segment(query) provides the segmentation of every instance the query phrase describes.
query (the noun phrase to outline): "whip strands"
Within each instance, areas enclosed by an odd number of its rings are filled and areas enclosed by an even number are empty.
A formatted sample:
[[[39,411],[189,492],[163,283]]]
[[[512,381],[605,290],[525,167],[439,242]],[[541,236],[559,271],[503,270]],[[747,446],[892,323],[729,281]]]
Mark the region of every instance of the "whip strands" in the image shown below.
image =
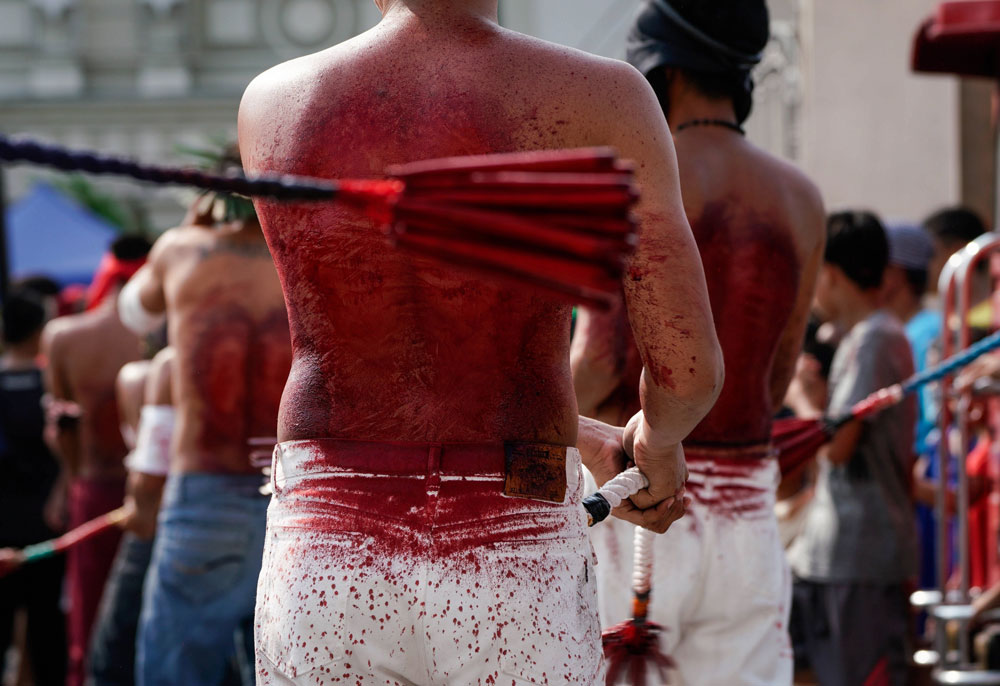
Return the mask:
[[[381,226],[390,241],[401,250],[529,288],[553,299],[607,310],[619,296],[624,267],[637,242],[637,229],[630,211],[638,198],[632,166],[619,162],[612,150],[604,148],[487,155],[424,161],[389,168],[386,179],[327,180],[287,176],[214,175],[195,169],[156,166],[90,152],[77,152],[32,141],[14,141],[0,135],[0,161],[26,162],[67,171],[122,176],[163,185],[186,185],[210,191],[290,201],[336,201],[355,208]]]
[[[853,420],[866,418],[901,402],[905,397],[926,385],[940,380],[960,370],[985,354],[1000,348],[1000,330],[933,367],[911,377],[903,382],[875,392],[855,405],[846,416],[833,418],[826,417],[816,420],[786,419],[775,421],[772,432],[772,441],[779,455],[779,462],[782,474],[788,474],[812,458],[820,448],[828,442],[840,427]]]
[[[647,682],[647,669],[651,664],[656,671],[661,684],[668,683],[668,670],[675,666],[674,660],[662,653],[659,646],[659,635],[663,630],[661,626],[648,620],[648,613],[653,565],[653,545],[657,534],[636,526],[634,537],[633,581],[633,598],[632,619],[605,630],[602,636],[604,654],[607,661],[606,686],[614,686],[622,676],[627,676],[632,686],[645,686]]]
[[[602,635],[603,650],[607,661],[606,685],[612,686],[625,674],[634,686],[645,686],[647,665],[652,664],[659,674],[662,683],[666,683],[667,671],[675,663],[659,650],[659,637],[662,627],[647,620],[653,564],[653,544],[657,534],[637,526],[634,533],[633,586],[632,619],[608,629]],[[634,466],[609,481],[594,494],[584,499],[583,504],[588,513],[588,525],[592,526],[608,517],[613,509],[617,507],[625,500],[650,485],[647,477]]]

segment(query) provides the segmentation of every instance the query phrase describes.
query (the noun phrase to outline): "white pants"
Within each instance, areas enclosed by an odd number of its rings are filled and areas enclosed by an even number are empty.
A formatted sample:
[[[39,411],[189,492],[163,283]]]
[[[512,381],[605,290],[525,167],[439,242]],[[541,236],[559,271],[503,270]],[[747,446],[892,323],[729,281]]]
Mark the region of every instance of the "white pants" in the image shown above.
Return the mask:
[[[471,448],[409,450],[408,446],[389,446],[380,460],[370,459],[376,444],[353,455],[338,444],[331,450],[318,441],[280,444],[276,449],[264,560],[258,589],[256,621],[258,686],[315,686],[331,684],[406,686],[517,686],[540,685],[604,686],[592,551],[587,540],[579,454],[571,448],[566,457],[567,488],[564,503],[504,496],[504,455],[475,457]]]
[[[655,540],[649,619],[664,627],[660,648],[678,664],[670,686],[786,686],[792,684],[793,664],[787,625],[790,608],[791,577],[779,539],[773,509],[778,467],[775,460],[720,465],[717,461],[699,459],[688,452],[689,490],[693,503],[686,516]],[[598,556],[598,595],[602,625],[606,628],[630,618],[634,526],[613,517],[591,529],[591,539]],[[588,472],[587,489],[597,489]]]

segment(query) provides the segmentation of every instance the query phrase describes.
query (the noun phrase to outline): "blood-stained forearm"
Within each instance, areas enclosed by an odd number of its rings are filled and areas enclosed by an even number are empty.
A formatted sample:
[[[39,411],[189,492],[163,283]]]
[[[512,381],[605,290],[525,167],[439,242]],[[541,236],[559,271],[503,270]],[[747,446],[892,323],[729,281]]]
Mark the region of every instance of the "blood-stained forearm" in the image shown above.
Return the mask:
[[[645,422],[659,444],[681,441],[709,411],[722,388],[723,374],[722,354],[716,334],[701,259],[682,204],[676,159],[671,135],[655,95],[641,76],[636,72],[629,78],[634,91],[617,114],[620,123],[612,139],[623,158],[634,160],[641,198],[635,212],[640,225],[640,242],[630,262],[624,282],[629,318],[644,365],[641,393]]]
[[[714,325],[702,262],[682,204],[677,163],[671,135],[655,95],[642,75],[627,67],[620,74],[620,81],[606,96],[615,100],[613,119],[608,121],[609,139],[624,159],[634,160],[641,198],[634,212],[640,225],[640,241],[627,269],[624,282],[627,309],[634,337],[644,365],[640,386],[641,411],[627,424],[624,444],[637,465],[650,480],[649,488],[632,497],[631,504],[648,515],[642,526],[661,532],[683,513],[682,489],[688,475],[681,442],[710,410],[723,386],[723,358]]]
[[[640,396],[646,422],[659,439],[666,442],[681,442],[710,410],[722,388],[723,366],[721,351],[716,335],[701,262],[687,223],[683,216],[670,218],[649,213],[640,215],[644,230],[639,247],[627,274],[625,285],[631,325],[644,364],[640,388]]]

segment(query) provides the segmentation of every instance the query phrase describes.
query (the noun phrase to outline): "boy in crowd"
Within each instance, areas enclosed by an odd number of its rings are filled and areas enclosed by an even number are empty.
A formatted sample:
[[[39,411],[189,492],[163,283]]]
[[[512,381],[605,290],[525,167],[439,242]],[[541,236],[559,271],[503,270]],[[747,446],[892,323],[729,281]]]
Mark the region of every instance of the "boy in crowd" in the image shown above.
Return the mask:
[[[949,258],[988,230],[981,218],[972,210],[959,206],[939,210],[924,220],[923,227],[931,236],[934,249],[928,275],[930,292],[936,294],[941,271]]]
[[[901,686],[907,683],[906,641],[908,610],[904,585],[915,573],[916,543],[909,486],[916,415],[915,401],[911,399],[869,419],[844,425],[820,455],[815,497],[803,530],[790,550],[790,561],[796,576],[794,597],[807,656],[822,686],[858,686],[871,680]],[[880,292],[890,250],[884,229],[876,216],[865,212],[840,212],[828,219],[828,241],[817,285],[816,304],[821,314],[847,332],[835,355],[830,375],[827,415],[840,416],[872,392],[901,381],[913,373],[912,353],[901,324],[888,312],[880,309]]]
[[[59,466],[43,440],[44,417],[41,404],[44,387],[38,361],[41,333],[46,321],[46,309],[40,296],[23,288],[7,294],[3,306],[3,353],[0,357],[0,507],[0,548],[8,546],[18,548],[51,538],[55,534],[44,521],[43,510],[59,472]],[[27,614],[27,656],[36,684],[58,686],[64,682],[66,670],[65,620],[60,604],[64,564],[63,557],[54,557],[0,579],[0,678],[4,673],[5,659],[13,639],[14,616],[17,610],[24,609]]]

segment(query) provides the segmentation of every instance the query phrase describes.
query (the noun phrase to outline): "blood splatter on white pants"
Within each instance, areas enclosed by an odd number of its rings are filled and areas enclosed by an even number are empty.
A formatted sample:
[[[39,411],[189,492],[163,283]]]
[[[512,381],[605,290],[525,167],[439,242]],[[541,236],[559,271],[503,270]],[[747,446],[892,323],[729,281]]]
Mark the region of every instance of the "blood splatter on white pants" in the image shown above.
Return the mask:
[[[690,477],[687,489],[693,500],[686,516],[655,540],[649,618],[664,627],[660,647],[678,663],[670,686],[787,686],[792,683],[793,664],[787,626],[790,608],[791,578],[778,535],[773,506],[778,473],[776,459],[727,462],[701,458],[691,449],[686,449]],[[591,530],[591,539],[598,556],[597,574],[601,624],[606,628],[627,620],[631,610],[631,585],[634,526],[613,518]],[[597,490],[591,476],[587,473],[587,490]]]
[[[373,460],[371,444],[353,453],[340,442],[298,441],[277,446],[272,480],[275,491],[268,515],[268,533],[257,597],[256,630],[258,684],[262,686],[375,685],[462,685],[519,686],[530,684],[597,686],[604,683],[592,555],[581,505],[582,477],[577,451],[567,453],[568,490],[563,504],[504,496],[504,454],[468,446],[424,448],[416,459],[410,446],[386,446],[383,460]]]

